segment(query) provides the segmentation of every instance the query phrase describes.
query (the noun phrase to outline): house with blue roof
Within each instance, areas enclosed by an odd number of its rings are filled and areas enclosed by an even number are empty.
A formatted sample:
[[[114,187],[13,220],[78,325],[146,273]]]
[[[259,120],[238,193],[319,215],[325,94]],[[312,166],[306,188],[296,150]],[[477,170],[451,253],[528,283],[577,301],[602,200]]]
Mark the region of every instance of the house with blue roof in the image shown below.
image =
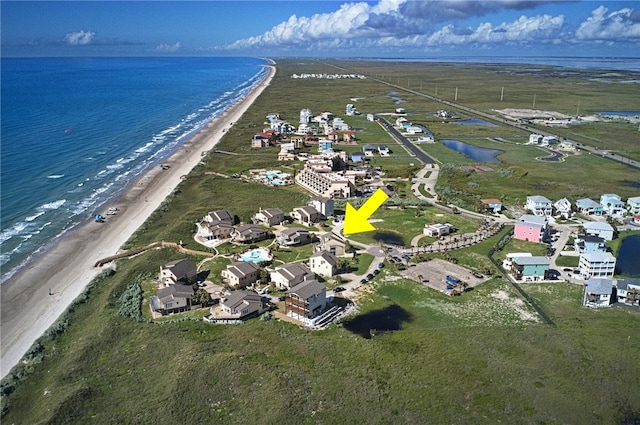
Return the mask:
[[[584,215],[602,215],[604,211],[602,205],[589,198],[584,198],[576,200],[576,208],[578,212]]]
[[[612,216],[623,215],[625,212],[625,204],[621,200],[620,196],[616,194],[603,194],[600,199],[600,203],[602,206],[605,214]]]

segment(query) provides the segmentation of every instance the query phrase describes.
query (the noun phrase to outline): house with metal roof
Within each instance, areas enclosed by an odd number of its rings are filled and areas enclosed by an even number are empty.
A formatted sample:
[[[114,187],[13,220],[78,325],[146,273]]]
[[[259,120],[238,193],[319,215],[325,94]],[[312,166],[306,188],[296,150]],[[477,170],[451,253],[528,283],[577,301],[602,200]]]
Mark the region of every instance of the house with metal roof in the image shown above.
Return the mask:
[[[534,196],[527,196],[525,205],[525,209],[529,210],[533,215],[540,216],[552,216],[552,202],[547,198],[543,196],[536,195]]]
[[[581,276],[586,279],[591,278],[596,278],[601,277],[605,278],[613,276],[615,272],[616,258],[609,252],[594,252],[592,253],[585,253],[580,255],[579,260],[579,267]]]
[[[614,282],[616,289],[616,297],[618,302],[622,302],[631,305],[636,305],[640,304],[640,279],[634,279],[631,278],[627,279],[619,279]]]
[[[549,234],[549,225],[546,216],[533,215],[529,214],[524,214],[515,222],[514,229],[514,238],[532,242],[543,242],[547,241]]]
[[[516,280],[524,282],[533,282],[546,280],[548,277],[550,261],[547,257],[539,256],[519,256],[517,257],[513,257],[511,261],[512,262],[511,273]]]
[[[291,263],[287,264],[284,264],[275,268],[275,270],[270,273],[270,279],[278,288],[285,289],[290,289],[306,280],[315,278],[314,274],[307,266],[302,263]]]
[[[603,207],[604,213],[610,216],[618,216],[622,215],[626,212],[625,205],[622,201],[619,195],[615,194],[603,194],[600,198],[600,203]]]
[[[196,264],[190,259],[184,258],[167,263],[160,267],[159,279],[162,285],[167,286],[177,284],[175,283],[190,284],[195,283],[197,276]]]
[[[315,280],[307,280],[297,285],[288,291],[285,300],[285,314],[291,317],[301,320],[310,319],[320,314],[325,308],[327,304],[326,297],[326,286]]]
[[[614,231],[613,227],[609,224],[605,222],[587,222],[582,225],[584,232],[588,235],[597,236],[601,237],[606,240],[612,240],[614,235]]]
[[[589,198],[582,198],[575,201],[577,212],[578,212],[584,215],[602,215],[604,211],[602,205],[593,200]]]

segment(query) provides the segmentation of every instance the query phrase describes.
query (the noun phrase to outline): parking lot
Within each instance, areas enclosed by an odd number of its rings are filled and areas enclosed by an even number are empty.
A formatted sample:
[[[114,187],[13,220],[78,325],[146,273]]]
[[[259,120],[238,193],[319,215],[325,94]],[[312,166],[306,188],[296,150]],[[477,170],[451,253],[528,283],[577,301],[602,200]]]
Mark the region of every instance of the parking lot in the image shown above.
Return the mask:
[[[439,291],[446,292],[446,276],[448,275],[463,282],[467,283],[468,287],[474,287],[490,279],[481,275],[474,276],[473,271],[461,266],[439,259],[434,259],[419,263],[400,272],[404,276],[414,280]]]

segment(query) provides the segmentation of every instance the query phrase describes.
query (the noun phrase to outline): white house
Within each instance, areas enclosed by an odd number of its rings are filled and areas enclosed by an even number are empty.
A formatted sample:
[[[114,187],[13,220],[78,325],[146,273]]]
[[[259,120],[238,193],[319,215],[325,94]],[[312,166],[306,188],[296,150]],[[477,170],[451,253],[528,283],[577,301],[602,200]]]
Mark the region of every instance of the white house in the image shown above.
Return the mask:
[[[640,279],[619,279],[615,282],[617,301],[632,305],[638,304],[640,300]]]
[[[616,194],[603,194],[600,199],[600,203],[602,206],[604,211],[607,215],[612,216],[622,215],[626,212],[625,205],[621,200],[620,196]]]
[[[526,201],[525,208],[530,211],[533,215],[542,216],[552,216],[552,202],[544,196],[537,196],[528,196]]]
[[[557,213],[561,216],[567,219],[571,216],[572,212],[572,206],[570,201],[566,198],[562,198],[554,203],[554,207]]]
[[[309,259],[309,267],[311,271],[319,275],[323,276],[328,277],[332,276],[336,274],[338,270],[338,260],[336,256],[327,251],[320,251],[313,254]]]
[[[636,196],[638,197],[632,197],[628,198],[626,203],[627,209],[630,214],[634,216],[640,214],[640,196]]]
[[[314,207],[322,216],[326,218],[334,215],[334,199],[327,197],[315,197],[310,201],[308,205]]]
[[[583,291],[583,306],[597,308],[611,306],[613,287],[613,283],[611,279],[601,278],[588,278],[586,281]]]
[[[610,252],[591,252],[581,254],[579,258],[579,267],[581,276],[586,279],[594,277],[612,277],[615,271],[616,259]]]
[[[529,139],[529,143],[532,144],[538,144],[542,142],[543,136],[538,134],[530,134]]]
[[[434,222],[436,223],[429,223],[424,226],[423,230],[423,234],[433,237],[437,237],[447,235],[455,231],[456,230],[455,226],[449,223],[441,224],[443,223]]]
[[[589,235],[601,237],[606,240],[612,240],[614,235],[614,231],[613,227],[609,224],[605,222],[587,222],[583,224],[584,232]]]

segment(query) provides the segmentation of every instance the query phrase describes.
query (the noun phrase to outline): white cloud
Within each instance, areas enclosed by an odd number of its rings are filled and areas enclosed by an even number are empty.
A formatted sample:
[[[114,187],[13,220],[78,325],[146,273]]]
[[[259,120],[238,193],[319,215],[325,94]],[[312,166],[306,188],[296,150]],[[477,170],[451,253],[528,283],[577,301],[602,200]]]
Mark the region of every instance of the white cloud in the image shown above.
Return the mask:
[[[157,51],[164,52],[175,52],[179,50],[182,46],[181,42],[177,42],[172,45],[167,44],[163,43],[157,46],[155,50]]]
[[[66,34],[63,40],[70,45],[86,45],[91,44],[95,36],[95,32],[81,30],[77,32],[73,32]]]
[[[608,8],[601,6],[592,11],[591,16],[584,22],[580,25],[575,34],[576,38],[583,40],[595,40],[610,41],[636,39],[640,39],[640,12],[630,8],[626,8],[608,13]]]

